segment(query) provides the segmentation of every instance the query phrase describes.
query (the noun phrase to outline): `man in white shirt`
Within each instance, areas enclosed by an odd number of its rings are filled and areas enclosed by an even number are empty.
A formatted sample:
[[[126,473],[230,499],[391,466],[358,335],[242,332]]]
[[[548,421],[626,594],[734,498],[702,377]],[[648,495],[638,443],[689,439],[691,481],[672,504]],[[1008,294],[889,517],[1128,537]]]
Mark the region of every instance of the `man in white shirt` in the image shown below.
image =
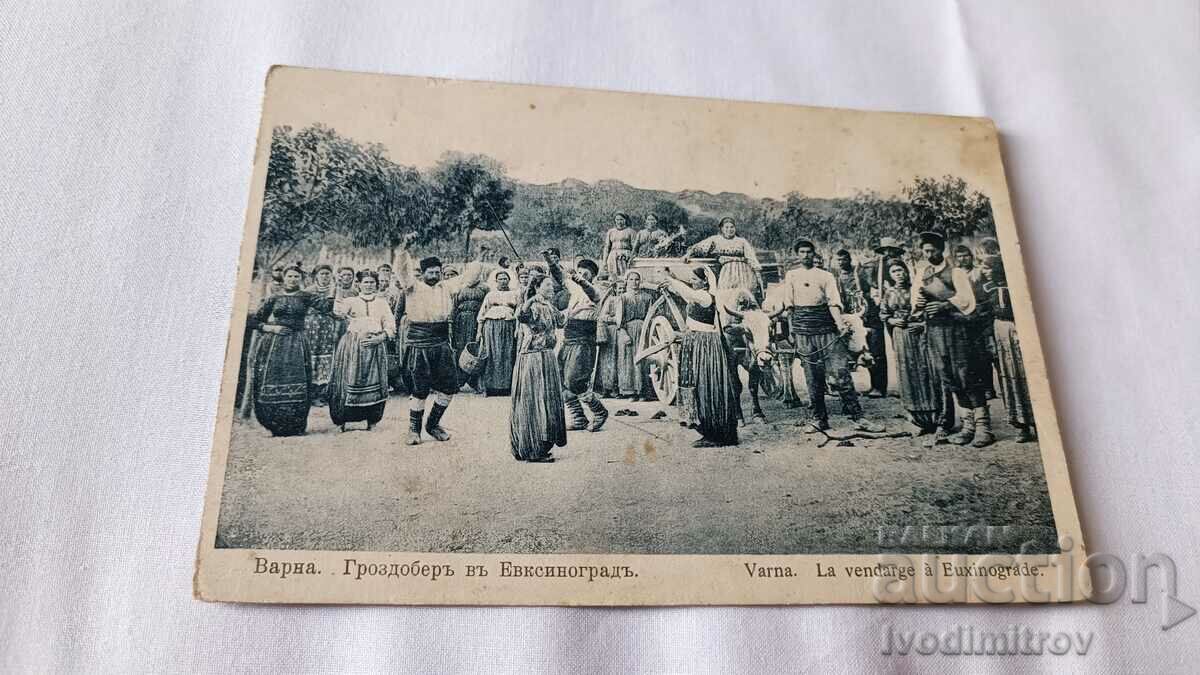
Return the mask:
[[[462,289],[476,285],[483,276],[482,262],[477,260],[466,265],[461,275],[443,281],[441,261],[435,256],[421,259],[419,278],[412,276],[408,269],[408,256],[405,252],[400,258],[396,282],[403,298],[407,323],[405,348],[402,357],[402,368],[410,393],[410,426],[407,445],[420,444],[420,434],[426,399],[432,393],[437,395],[424,430],[437,441],[447,441],[451,437],[440,425],[440,421],[460,385],[458,371],[450,341],[450,325],[455,299]],[[480,258],[487,253],[487,247],[480,247]]]
[[[563,343],[558,355],[563,385],[564,402],[568,413],[568,431],[587,429],[592,432],[599,431],[608,418],[608,412],[592,388],[597,349],[596,340],[599,294],[591,284],[600,267],[590,259],[580,260],[570,276],[566,276],[559,265],[547,256],[550,273],[556,284],[565,290],[568,297],[564,312],[566,320]],[[590,425],[583,409],[584,404],[592,412]]]
[[[835,277],[828,271],[815,267],[816,248],[810,240],[799,240],[793,248],[801,266],[785,274],[783,306],[791,310],[791,338],[804,368],[812,413],[811,432],[830,429],[825,401],[827,372],[832,373],[833,388],[842,400],[843,410],[850,419],[854,428],[861,431],[882,432],[883,426],[863,418],[861,405],[850,375],[851,358],[845,339],[848,329],[842,317],[842,300]]]

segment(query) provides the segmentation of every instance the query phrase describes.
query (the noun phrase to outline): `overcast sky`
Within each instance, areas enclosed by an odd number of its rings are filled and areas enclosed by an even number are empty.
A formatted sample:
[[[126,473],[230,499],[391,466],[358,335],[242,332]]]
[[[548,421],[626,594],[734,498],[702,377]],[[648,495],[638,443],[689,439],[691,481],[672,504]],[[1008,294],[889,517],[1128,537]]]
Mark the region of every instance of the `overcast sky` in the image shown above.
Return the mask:
[[[815,197],[849,196],[862,189],[895,194],[916,175],[960,175],[994,198],[1001,171],[990,127],[967,118],[868,113],[803,107],[541,87],[474,83],[280,68],[271,77],[266,111],[269,125],[288,124],[299,128],[318,121],[359,142],[382,142],[396,162],[426,169],[447,151],[486,154],[502,162],[510,176],[526,182],[549,183],[572,177],[589,182],[613,178],[640,188],[742,192],[751,196],[779,198],[794,190]]]

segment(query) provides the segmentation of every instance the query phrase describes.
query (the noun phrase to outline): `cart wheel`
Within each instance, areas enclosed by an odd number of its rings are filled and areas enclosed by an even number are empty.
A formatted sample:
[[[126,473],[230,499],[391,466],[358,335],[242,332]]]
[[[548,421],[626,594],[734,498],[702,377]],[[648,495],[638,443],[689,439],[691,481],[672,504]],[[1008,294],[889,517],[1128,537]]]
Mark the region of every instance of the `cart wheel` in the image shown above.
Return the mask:
[[[679,373],[678,368],[679,364],[678,345],[674,344],[676,334],[671,322],[666,316],[658,315],[651,320],[644,330],[646,331],[645,342],[647,349],[662,347],[658,352],[648,357],[651,383],[660,401],[667,406],[673,404],[678,388]]]

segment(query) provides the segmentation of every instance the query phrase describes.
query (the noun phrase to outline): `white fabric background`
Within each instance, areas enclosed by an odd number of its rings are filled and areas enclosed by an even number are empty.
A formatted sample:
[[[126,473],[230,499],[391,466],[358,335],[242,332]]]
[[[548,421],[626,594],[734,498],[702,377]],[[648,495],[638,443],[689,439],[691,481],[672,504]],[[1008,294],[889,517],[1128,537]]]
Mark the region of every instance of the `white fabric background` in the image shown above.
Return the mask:
[[[202,671],[343,671],[465,669],[526,672],[584,668],[595,671],[859,670],[863,669],[1193,671],[1200,662],[1200,619],[1161,632],[1157,596],[1148,605],[970,608],[726,608],[660,609],[307,608],[203,604],[190,598],[192,567],[264,76],[271,63],[860,108],[991,116],[999,127],[1079,506],[1090,548],[1122,556],[1162,551],[1178,562],[1180,598],[1200,607],[1198,425],[1200,294],[1200,9],[1195,1],[1139,3],[1055,2],[570,3],[566,2],[10,2],[0,12],[0,345],[0,496],[0,668],[7,670]],[[887,657],[880,654],[882,629],[945,631],[960,623],[1098,633],[1087,657]]]

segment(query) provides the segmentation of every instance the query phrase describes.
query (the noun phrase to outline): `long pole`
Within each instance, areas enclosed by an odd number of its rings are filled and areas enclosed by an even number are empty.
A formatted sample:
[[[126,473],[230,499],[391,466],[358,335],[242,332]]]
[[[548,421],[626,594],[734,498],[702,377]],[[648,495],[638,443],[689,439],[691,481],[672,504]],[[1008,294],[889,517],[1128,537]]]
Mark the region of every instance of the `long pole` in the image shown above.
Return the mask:
[[[519,260],[523,260],[522,256],[513,244],[504,226],[503,221],[499,219],[494,209],[489,202],[484,201],[496,222],[506,241],[512,250],[514,254]]]

